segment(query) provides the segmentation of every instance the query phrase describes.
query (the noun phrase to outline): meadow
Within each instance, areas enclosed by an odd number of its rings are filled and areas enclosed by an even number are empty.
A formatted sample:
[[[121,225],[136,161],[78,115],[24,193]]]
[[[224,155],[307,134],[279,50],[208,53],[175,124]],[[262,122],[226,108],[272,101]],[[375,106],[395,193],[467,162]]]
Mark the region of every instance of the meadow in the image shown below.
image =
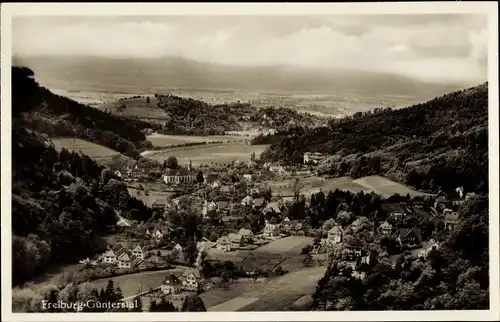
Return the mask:
[[[97,144],[84,140],[76,138],[53,138],[52,141],[57,149],[60,150],[63,148],[65,148],[71,152],[72,151],[83,153],[92,158],[109,157],[115,156],[121,154],[118,152],[101,145]]]
[[[147,157],[161,162],[171,156],[175,156],[180,164],[188,164],[190,160],[195,167],[201,164],[220,163],[230,163],[237,160],[245,162],[250,161],[251,155],[254,151],[257,158],[269,145],[248,145],[243,142],[235,142],[233,143],[215,145],[199,146],[175,148],[167,149],[146,155]]]
[[[229,135],[225,136],[198,136],[176,135],[165,135],[156,133],[151,135],[147,136],[147,140],[148,140],[152,143],[154,147],[165,147],[172,146],[189,143],[206,142],[215,142],[231,140],[244,141],[246,137]]]
[[[373,192],[385,198],[387,198],[397,193],[401,195],[405,195],[409,193],[411,197],[425,195],[425,193],[418,192],[411,188],[381,176],[369,176],[357,179],[353,179],[349,177],[343,177],[328,179],[311,175],[310,177],[299,177],[298,186],[301,194],[308,195],[322,191],[326,193],[337,189],[344,191],[349,191],[353,193],[358,193],[362,191],[365,193],[369,193]],[[287,196],[293,194],[293,188],[295,183],[295,179],[289,179],[280,181],[270,181],[266,183],[271,187],[274,195],[282,195]]]

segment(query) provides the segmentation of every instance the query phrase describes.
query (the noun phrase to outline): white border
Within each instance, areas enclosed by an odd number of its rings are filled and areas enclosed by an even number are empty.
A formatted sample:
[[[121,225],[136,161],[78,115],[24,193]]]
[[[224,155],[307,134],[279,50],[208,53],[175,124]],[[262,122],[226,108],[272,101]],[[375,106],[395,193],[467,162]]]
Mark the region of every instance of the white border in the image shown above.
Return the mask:
[[[499,305],[499,221],[498,186],[499,182],[498,143],[499,126],[498,121],[498,6],[497,2],[471,2],[369,3],[272,3],[268,4],[246,3],[97,3],[5,3],[1,5],[1,118],[1,174],[2,210],[1,235],[3,247],[2,258],[2,321],[97,321],[101,320],[118,321],[134,321],[138,319],[152,321],[174,320],[179,321],[264,321],[268,320],[319,321],[344,320],[362,321],[445,320],[463,321],[472,320],[500,320]],[[288,15],[403,14],[432,14],[456,13],[471,14],[487,14],[489,23],[489,164],[490,214],[490,232],[489,236],[490,254],[490,311],[411,311],[359,312],[217,312],[195,313],[115,313],[111,314],[97,313],[73,314],[69,313],[45,314],[12,314],[11,283],[11,217],[11,184],[11,123],[10,98],[11,16],[102,16],[133,15],[138,16],[169,15]]]

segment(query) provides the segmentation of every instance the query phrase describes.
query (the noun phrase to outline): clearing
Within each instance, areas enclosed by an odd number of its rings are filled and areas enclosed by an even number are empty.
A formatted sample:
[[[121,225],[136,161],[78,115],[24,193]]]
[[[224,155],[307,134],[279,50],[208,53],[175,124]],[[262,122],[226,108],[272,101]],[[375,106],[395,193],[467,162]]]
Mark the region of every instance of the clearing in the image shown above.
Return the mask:
[[[238,281],[229,285],[229,290],[224,290],[218,287],[215,287],[200,295],[204,301],[209,311],[279,311],[287,309],[296,301],[306,295],[312,294],[316,288],[318,280],[323,277],[326,270],[326,267],[310,267],[286,274],[286,275],[254,283],[253,281]]]
[[[129,117],[135,117],[143,119],[150,119],[165,120],[169,118],[168,114],[162,109],[157,107],[157,99],[153,96],[149,96],[151,102],[147,104],[147,100],[146,96],[142,96],[133,98],[132,97],[126,98],[121,99],[99,105],[97,108],[103,110],[107,110],[115,114],[124,116]],[[120,110],[121,106],[125,106],[125,108]]]
[[[234,142],[234,143],[215,145],[199,146],[165,149],[156,153],[147,155],[147,157],[161,162],[171,156],[175,156],[180,164],[188,164],[190,160],[195,167],[201,164],[220,163],[230,163],[237,160],[245,162],[250,162],[251,154],[255,152],[257,158],[269,145],[248,145],[243,142]]]
[[[215,136],[199,136],[177,135],[167,135],[155,133],[146,137],[149,141],[156,147],[165,147],[172,146],[189,143],[206,142],[212,142],[232,140],[240,141],[244,141],[246,137],[238,136],[227,135]]]
[[[83,153],[92,158],[109,157],[121,154],[120,153],[101,145],[84,140],[76,138],[52,138],[52,141],[57,149],[60,150],[63,148],[65,148],[71,152],[72,151]]]
[[[406,196],[408,194],[412,197],[419,196],[423,196],[427,194],[419,192],[412,189],[402,184],[393,181],[384,177],[378,176],[368,176],[354,180],[353,182],[367,188],[384,197],[387,198],[397,193],[402,196]]]
[[[99,279],[88,283],[95,287],[98,289],[105,288],[109,280],[113,280],[115,287],[120,286],[123,296],[126,297],[132,296],[136,294],[140,291],[144,292],[150,289],[159,287],[168,274],[181,275],[186,268],[182,267],[177,267],[167,270],[149,271],[107,278]]]

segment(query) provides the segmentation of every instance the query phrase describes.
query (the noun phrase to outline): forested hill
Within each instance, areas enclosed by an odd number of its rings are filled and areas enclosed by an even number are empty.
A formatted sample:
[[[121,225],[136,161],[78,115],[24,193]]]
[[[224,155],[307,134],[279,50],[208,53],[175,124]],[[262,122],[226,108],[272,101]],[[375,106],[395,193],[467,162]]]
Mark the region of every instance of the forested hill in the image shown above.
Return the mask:
[[[351,117],[331,121],[328,127],[312,129],[295,128],[291,130],[277,143],[271,146],[269,150],[263,153],[262,158],[277,161],[301,162],[304,152],[322,152],[331,156],[318,167],[321,173],[333,175],[348,175],[355,177],[373,174],[381,174],[424,190],[453,189],[463,185],[466,190],[473,191],[486,192],[488,187],[488,83],[479,86],[441,96],[427,102],[399,110],[379,109],[365,113],[357,113]]]
[[[14,285],[27,281],[47,268],[61,263],[74,262],[103,250],[100,236],[111,233],[115,228],[117,211],[130,220],[147,221],[153,212],[141,202],[128,194],[126,185],[109,170],[102,167],[88,156],[65,150],[57,151],[47,135],[35,130],[45,129],[53,118],[64,113],[68,115],[73,127],[67,130],[76,129],[90,136],[94,134],[90,125],[101,126],[124,126],[123,135],[127,134],[127,129],[133,133],[126,138],[135,139],[140,142],[141,132],[133,126],[127,126],[125,121],[96,111],[66,99],[58,97],[37,85],[30,77],[30,69],[13,69],[12,158],[12,268]],[[34,110],[39,110],[39,119],[33,119]],[[101,132],[111,131],[108,127]]]
[[[34,74],[31,69],[23,67],[12,67],[12,112],[14,117],[23,121],[25,126],[54,137],[79,137],[105,146],[131,157],[137,158],[139,154],[138,150],[151,147],[151,143],[147,141],[143,130],[154,126],[146,122],[114,115],[93,108],[79,103],[65,97],[57,95],[37,83],[34,78]]]

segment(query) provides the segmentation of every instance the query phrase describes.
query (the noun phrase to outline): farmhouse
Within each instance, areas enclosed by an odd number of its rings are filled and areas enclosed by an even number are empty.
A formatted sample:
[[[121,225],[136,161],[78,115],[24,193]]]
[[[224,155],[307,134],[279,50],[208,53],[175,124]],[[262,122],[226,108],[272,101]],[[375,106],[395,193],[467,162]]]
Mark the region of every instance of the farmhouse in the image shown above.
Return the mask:
[[[261,209],[265,204],[265,202],[263,198],[258,198],[253,201],[253,207],[256,209]]]
[[[208,184],[211,184],[215,182],[218,177],[218,175],[214,173],[206,173],[208,174],[204,174],[204,182]]]
[[[344,246],[346,247],[343,251],[343,257],[351,261],[355,261],[361,258],[362,256],[361,242],[356,239],[352,239]]]
[[[231,193],[231,187],[227,185],[225,185],[221,187],[220,190],[221,193],[227,194]]]
[[[421,230],[418,228],[409,229],[405,228],[401,228],[398,235],[398,239],[401,244],[401,245],[409,247],[419,246],[422,243]]]
[[[252,206],[253,204],[253,198],[249,195],[248,195],[242,199],[241,204],[244,206]]]
[[[219,251],[226,252],[230,252],[232,249],[232,243],[228,236],[221,236],[217,241],[216,247]]]
[[[118,258],[118,267],[121,268],[129,268],[136,267],[139,263],[142,260],[131,254],[133,253],[125,249]]]
[[[173,249],[176,251],[181,252],[183,251],[183,249],[181,245],[177,243],[174,247]]]
[[[248,181],[252,181],[252,176],[254,175],[250,174],[243,174],[243,178]]]
[[[156,210],[164,210],[166,207],[166,202],[163,200],[155,200],[152,205],[152,208]]]
[[[438,250],[440,246],[434,239],[431,239],[431,240],[424,244],[423,248],[420,253],[419,256],[426,258],[430,252],[434,250]]]
[[[182,290],[182,283],[180,279],[171,273],[162,283],[161,288],[162,293],[166,295],[175,294],[179,294]]]
[[[328,232],[328,236],[327,238],[329,243],[335,244],[339,244],[342,243],[343,235],[344,232],[343,231],[342,227],[335,225],[337,226],[333,226]]]
[[[105,253],[104,253],[102,257],[104,263],[108,263],[113,264],[117,262],[118,258],[125,250],[121,245],[118,245],[113,247],[109,246]]]
[[[323,155],[323,154],[315,152],[316,153],[306,152],[304,155],[303,160],[304,164],[317,164],[323,160],[324,160],[326,156]]]
[[[385,221],[385,222],[381,224],[380,228],[381,234],[385,236],[389,236],[391,234],[392,230],[392,225]]]
[[[444,224],[446,229],[450,230],[454,230],[459,223],[459,214],[448,209],[445,209],[444,213],[445,215],[445,220]]]
[[[132,254],[136,257],[140,259],[144,259],[145,255],[145,253],[140,245],[138,245],[132,250]]]
[[[201,283],[201,276],[200,272],[196,269],[191,268],[187,268],[179,279],[182,281],[182,286],[184,290],[189,291],[196,291],[198,290]]]
[[[404,208],[401,204],[389,203],[385,204],[382,204],[381,207],[384,212],[388,214],[389,218],[398,221],[402,219],[406,216],[406,212]]]
[[[271,202],[267,204],[263,211],[265,215],[277,215],[281,214],[281,212],[280,205],[276,202]]]
[[[156,241],[160,241],[164,238],[164,234],[158,229],[157,229],[152,236]]]
[[[263,236],[266,237],[276,237],[280,236],[279,233],[279,224],[268,223],[267,220],[263,231]]]
[[[177,184],[186,183],[194,183],[196,180],[196,173],[192,172],[185,168],[181,168],[179,169],[169,170],[163,177],[163,181],[168,184],[171,183]]]

